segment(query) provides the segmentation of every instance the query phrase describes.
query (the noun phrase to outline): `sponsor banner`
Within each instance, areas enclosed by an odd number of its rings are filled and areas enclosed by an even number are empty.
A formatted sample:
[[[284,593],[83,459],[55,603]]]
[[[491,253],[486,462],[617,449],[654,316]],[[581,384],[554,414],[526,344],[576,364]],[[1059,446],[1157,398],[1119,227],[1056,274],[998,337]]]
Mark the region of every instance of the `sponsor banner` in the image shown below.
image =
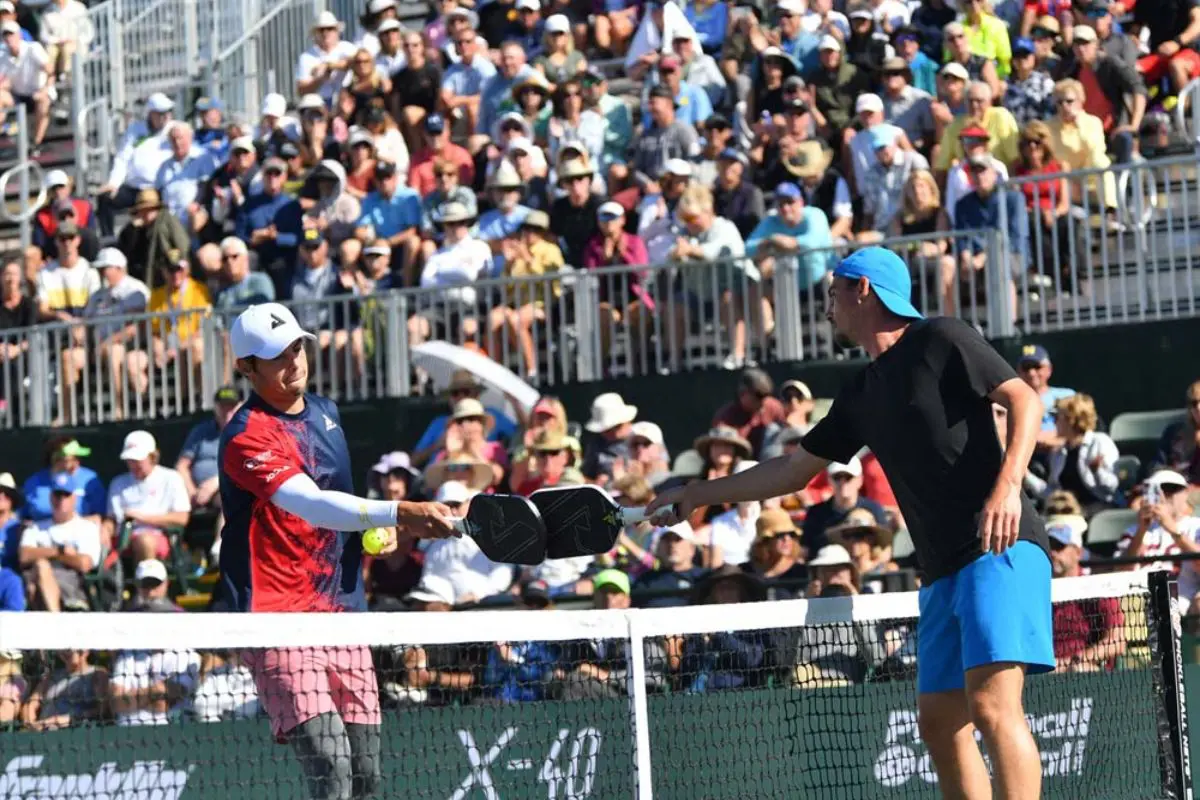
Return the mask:
[[[764,797],[847,798],[936,798],[937,780],[919,732],[912,683],[876,683],[818,689],[778,688],[705,694],[672,693],[648,698],[655,800]],[[384,713],[382,797],[604,799],[633,795],[634,755],[629,704],[620,698],[579,701],[393,710]],[[82,728],[44,733],[0,733],[0,800],[145,800],[207,800],[214,797],[306,797],[305,785],[290,746],[274,744],[265,719],[213,723],[177,722],[167,726]],[[1158,796],[1161,792],[1153,691],[1149,669],[1108,673],[1047,676],[1029,680],[1027,710],[1043,761],[1043,796],[1091,800]]]

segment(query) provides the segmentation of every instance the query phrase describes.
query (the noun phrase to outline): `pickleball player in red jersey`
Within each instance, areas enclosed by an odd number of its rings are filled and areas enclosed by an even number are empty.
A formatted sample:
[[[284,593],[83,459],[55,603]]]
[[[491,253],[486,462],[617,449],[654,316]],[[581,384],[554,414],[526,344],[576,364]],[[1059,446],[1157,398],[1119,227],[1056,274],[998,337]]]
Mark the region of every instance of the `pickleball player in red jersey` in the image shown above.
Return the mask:
[[[314,336],[302,330],[287,307],[272,303],[248,307],[234,322],[230,337],[238,371],[249,380],[254,392],[222,431],[219,454],[221,499],[225,515],[220,560],[223,593],[232,610],[252,612],[333,612],[366,611],[361,564],[361,531],[375,526],[392,532],[385,553],[394,548],[397,525],[427,539],[454,536],[451,510],[442,504],[367,500],[354,496],[349,455],[336,404],[306,391],[308,368],[305,344]],[[291,744],[303,767],[310,796],[318,800],[348,800],[373,796],[380,782],[380,710],[376,677],[367,646],[252,649],[244,653],[277,740]]]

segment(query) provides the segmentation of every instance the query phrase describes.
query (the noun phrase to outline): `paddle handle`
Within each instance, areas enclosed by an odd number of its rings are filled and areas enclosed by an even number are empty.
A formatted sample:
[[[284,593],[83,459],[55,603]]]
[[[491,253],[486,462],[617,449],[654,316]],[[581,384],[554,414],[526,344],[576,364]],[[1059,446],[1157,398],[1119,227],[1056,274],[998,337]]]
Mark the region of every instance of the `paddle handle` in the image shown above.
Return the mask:
[[[458,537],[470,534],[469,526],[465,518],[449,518],[448,520],[453,526]]]
[[[646,515],[646,507],[626,507],[620,509],[620,515],[624,525],[631,525],[646,521],[653,521],[653,519],[664,516],[672,510],[671,506],[658,509],[656,513],[652,516]]]

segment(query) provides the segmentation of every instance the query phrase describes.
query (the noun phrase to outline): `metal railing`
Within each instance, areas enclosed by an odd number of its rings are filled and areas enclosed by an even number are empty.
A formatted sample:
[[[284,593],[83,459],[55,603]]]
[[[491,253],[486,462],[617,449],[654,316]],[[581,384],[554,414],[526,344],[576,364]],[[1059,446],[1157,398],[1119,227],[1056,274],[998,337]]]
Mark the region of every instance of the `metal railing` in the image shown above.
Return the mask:
[[[844,357],[825,318],[825,279],[812,281],[857,245],[848,243],[780,258],[772,265],[749,258],[568,271],[536,277],[483,279],[458,289],[405,289],[377,294],[350,293],[294,305],[303,324],[321,338],[310,369],[316,389],[343,401],[402,396],[422,387],[424,375],[413,368],[409,348],[430,337],[480,347],[501,363],[543,385],[768,361]],[[1187,156],[1056,176],[1013,179],[1006,188],[1029,195],[1019,206],[1026,227],[1012,226],[1005,212],[994,230],[948,230],[881,241],[908,262],[913,279],[913,301],[925,314],[955,314],[992,336],[1197,315],[1200,310],[1200,290],[1191,252],[1200,237],[1200,178],[1196,156]],[[81,345],[72,325],[57,324],[4,332],[0,340],[8,360],[4,397],[20,396],[7,415],[7,425],[84,424],[118,418],[173,415],[206,407],[212,389],[233,376],[224,336],[232,314],[215,311],[204,315],[199,334],[204,346],[178,359],[162,359],[166,374],[145,382],[104,368],[100,330],[112,329],[113,320],[83,320]],[[153,314],[134,320],[141,351],[153,346]],[[63,371],[66,351],[81,347],[85,369]],[[1023,244],[1009,231],[1029,230]]]
[[[15,117],[18,130],[16,138],[16,163],[0,174],[0,217],[6,221],[17,223],[20,246],[22,252],[32,244],[32,221],[37,212],[45,203],[47,191],[44,181],[44,171],[40,164],[30,158],[30,143],[28,119],[28,110],[24,104],[18,104],[10,113]],[[18,182],[17,195],[14,208],[8,192],[9,183],[15,176]],[[31,193],[34,185],[38,186],[36,194]]]

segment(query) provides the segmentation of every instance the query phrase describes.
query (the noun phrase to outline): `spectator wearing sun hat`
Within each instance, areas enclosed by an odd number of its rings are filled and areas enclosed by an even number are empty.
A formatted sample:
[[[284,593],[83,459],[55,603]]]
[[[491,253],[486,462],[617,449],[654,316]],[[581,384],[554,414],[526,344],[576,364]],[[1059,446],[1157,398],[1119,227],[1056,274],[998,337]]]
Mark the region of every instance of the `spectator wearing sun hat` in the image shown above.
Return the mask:
[[[582,265],[585,246],[598,230],[597,211],[604,201],[592,191],[592,181],[595,174],[594,167],[585,158],[567,160],[560,164],[557,170],[558,185],[566,191],[565,195],[554,200],[549,211],[551,230],[558,238],[566,263],[571,266]]]
[[[586,443],[582,471],[588,480],[603,484],[612,480],[614,464],[617,460],[628,460],[630,455],[628,443],[633,423],[638,413],[637,407],[626,403],[620,394],[613,392],[599,394],[592,402],[589,418],[583,428],[592,435]]]

